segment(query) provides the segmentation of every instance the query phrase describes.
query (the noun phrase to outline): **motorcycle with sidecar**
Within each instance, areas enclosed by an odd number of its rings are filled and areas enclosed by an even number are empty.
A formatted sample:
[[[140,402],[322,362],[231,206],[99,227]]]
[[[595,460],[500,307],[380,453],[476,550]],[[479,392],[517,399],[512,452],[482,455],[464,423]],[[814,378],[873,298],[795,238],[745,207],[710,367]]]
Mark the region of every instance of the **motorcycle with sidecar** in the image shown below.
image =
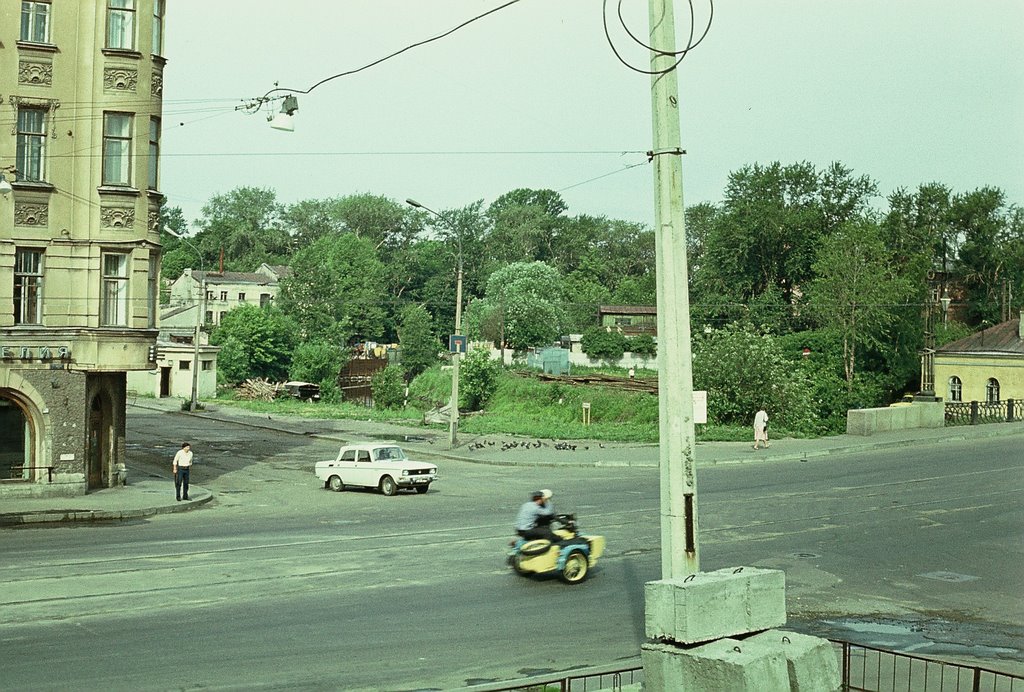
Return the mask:
[[[559,538],[556,542],[545,539],[527,539],[517,537],[511,541],[507,562],[518,575],[534,575],[555,573],[567,584],[576,584],[584,581],[597,560],[603,553],[605,546],[605,537],[595,535],[585,535],[579,532],[575,514],[560,514],[552,518],[557,527],[552,527],[552,533]]]

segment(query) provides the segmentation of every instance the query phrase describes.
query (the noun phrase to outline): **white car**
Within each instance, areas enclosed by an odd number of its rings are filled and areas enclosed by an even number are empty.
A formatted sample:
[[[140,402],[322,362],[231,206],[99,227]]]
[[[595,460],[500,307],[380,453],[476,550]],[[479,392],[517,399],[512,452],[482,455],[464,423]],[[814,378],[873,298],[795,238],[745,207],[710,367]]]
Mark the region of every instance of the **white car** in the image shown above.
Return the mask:
[[[414,489],[419,493],[426,493],[431,483],[438,478],[436,464],[410,460],[398,445],[386,443],[367,443],[342,446],[335,460],[316,462],[315,472],[326,488],[339,492],[350,486],[377,488],[385,495],[392,496],[400,489]]]

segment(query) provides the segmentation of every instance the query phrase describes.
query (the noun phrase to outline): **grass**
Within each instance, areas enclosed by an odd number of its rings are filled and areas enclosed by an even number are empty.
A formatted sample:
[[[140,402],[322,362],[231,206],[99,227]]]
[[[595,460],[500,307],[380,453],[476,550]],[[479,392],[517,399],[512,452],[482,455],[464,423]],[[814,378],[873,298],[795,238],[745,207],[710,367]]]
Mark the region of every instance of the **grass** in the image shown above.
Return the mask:
[[[659,436],[658,397],[652,394],[625,391],[597,385],[570,385],[554,382],[544,382],[527,375],[503,370],[494,394],[482,412],[463,412],[459,429],[467,434],[486,435],[517,435],[547,439],[573,440],[580,439],[642,443],[657,443]],[[271,402],[237,400],[229,395],[219,396],[215,402],[257,412],[325,419],[357,419],[420,425],[425,411],[450,399],[451,371],[434,368],[416,378],[410,387],[410,405],[401,409],[372,409],[353,403],[307,403],[292,399],[281,399]],[[747,426],[712,425],[696,425],[697,441],[752,441],[752,430]],[[591,424],[583,425],[583,403],[590,403]],[[786,431],[773,430],[773,435],[778,436]]]

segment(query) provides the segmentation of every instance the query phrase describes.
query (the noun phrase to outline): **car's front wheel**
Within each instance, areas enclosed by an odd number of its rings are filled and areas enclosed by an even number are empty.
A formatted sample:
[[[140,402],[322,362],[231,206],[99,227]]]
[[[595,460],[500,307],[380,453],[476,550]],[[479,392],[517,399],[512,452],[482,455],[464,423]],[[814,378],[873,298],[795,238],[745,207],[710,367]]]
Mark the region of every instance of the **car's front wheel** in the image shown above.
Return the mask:
[[[396,494],[398,488],[394,480],[389,476],[385,476],[380,480],[379,487],[380,491],[386,496],[392,496]]]
[[[328,481],[328,486],[332,491],[339,492],[343,491],[345,488],[343,481],[340,477],[336,475],[332,475]]]
[[[426,485],[421,485],[416,487],[416,492],[420,494],[424,494],[428,492],[429,486],[429,484],[424,484]]]

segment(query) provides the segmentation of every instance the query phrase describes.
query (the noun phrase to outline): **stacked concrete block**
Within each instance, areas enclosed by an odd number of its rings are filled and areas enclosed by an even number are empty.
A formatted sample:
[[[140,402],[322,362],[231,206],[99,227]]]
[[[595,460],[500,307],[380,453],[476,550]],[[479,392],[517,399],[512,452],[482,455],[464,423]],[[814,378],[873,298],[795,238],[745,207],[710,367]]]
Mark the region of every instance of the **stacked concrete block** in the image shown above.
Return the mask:
[[[771,643],[753,642],[726,638],[690,648],[661,643],[649,643],[642,646],[641,655],[645,673],[644,688],[645,692],[666,692],[688,690],[735,692],[790,692],[790,681],[786,658],[778,646]]]
[[[645,585],[645,631],[648,638],[690,645],[737,635],[742,635],[783,626],[786,622],[784,573],[780,571],[746,567],[699,573],[685,577],[650,582]]]
[[[744,641],[747,645],[756,643],[776,648],[782,652],[787,661],[791,692],[835,692],[841,689],[841,677],[838,660],[832,645],[828,640],[796,633],[771,630],[751,636]]]

